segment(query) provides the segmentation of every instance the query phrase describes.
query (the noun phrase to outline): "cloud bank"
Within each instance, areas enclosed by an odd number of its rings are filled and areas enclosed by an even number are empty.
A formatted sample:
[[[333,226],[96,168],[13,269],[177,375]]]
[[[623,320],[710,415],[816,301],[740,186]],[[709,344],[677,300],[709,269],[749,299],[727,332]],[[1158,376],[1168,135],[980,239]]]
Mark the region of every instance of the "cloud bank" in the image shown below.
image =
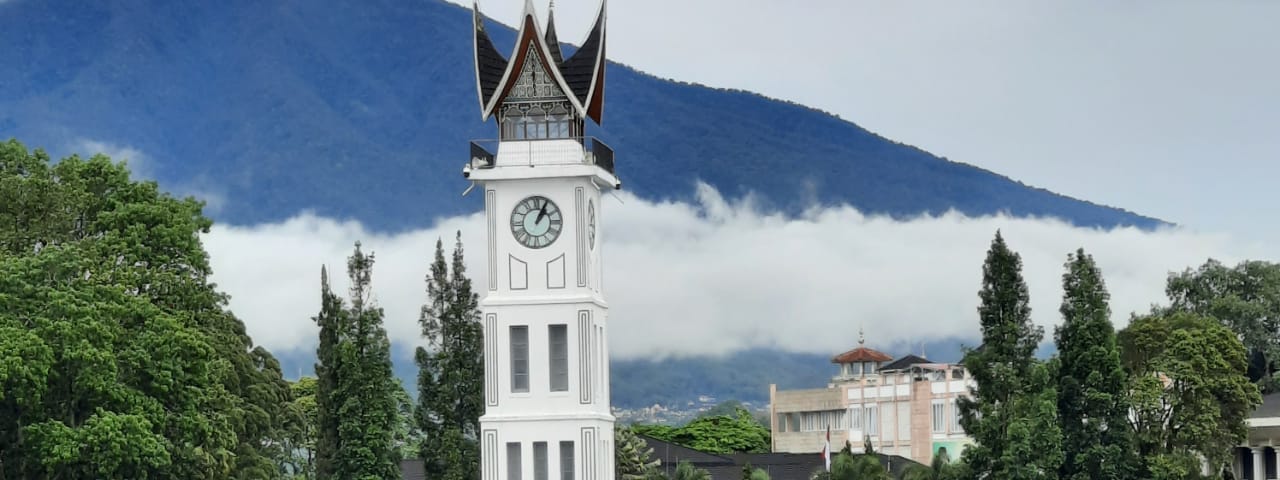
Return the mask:
[[[611,347],[618,358],[725,353],[749,347],[774,347],[794,351],[833,353],[853,346],[862,327],[871,343],[885,344],[979,334],[976,312],[982,263],[996,229],[1001,230],[1010,246],[1022,256],[1036,323],[1050,327],[1060,322],[1061,276],[1067,254],[1082,246],[1097,259],[1112,296],[1113,322],[1124,327],[1130,314],[1161,302],[1167,273],[1198,265],[1210,257],[1229,262],[1262,257],[1262,248],[1226,236],[1169,229],[1153,232],[1077,228],[1056,220],[993,216],[973,219],[954,213],[902,221],[864,215],[852,207],[813,209],[796,218],[759,210],[748,198],[731,202],[709,187],[700,186],[696,203],[648,201],[626,194],[602,204],[601,232],[605,269],[604,290],[610,302]],[[440,219],[434,227],[391,236],[368,231],[357,222],[335,220],[304,213],[284,222],[249,227],[217,226],[205,238],[219,287],[231,295],[231,305],[257,343],[275,351],[314,348],[317,330],[311,319],[318,311],[320,266],[327,265],[336,291],[346,290],[345,261],[357,240],[376,255],[373,284],[376,301],[385,309],[387,330],[393,342],[404,346],[419,344],[418,313],[426,297],[424,279],[438,237],[450,252],[455,231],[462,233],[470,277],[476,285],[484,285],[483,214]]]

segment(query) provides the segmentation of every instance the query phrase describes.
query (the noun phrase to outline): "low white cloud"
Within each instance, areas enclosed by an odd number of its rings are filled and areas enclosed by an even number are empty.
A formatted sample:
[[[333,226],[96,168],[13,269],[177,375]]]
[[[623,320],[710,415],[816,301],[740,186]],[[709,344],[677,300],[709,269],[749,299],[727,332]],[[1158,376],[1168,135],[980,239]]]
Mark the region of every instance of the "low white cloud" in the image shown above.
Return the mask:
[[[983,260],[996,229],[1001,230],[1010,246],[1022,255],[1036,323],[1049,326],[1059,323],[1060,280],[1067,253],[1083,246],[1099,262],[1112,296],[1113,319],[1122,327],[1131,313],[1161,302],[1167,273],[1198,265],[1211,257],[1230,262],[1267,255],[1261,246],[1242,243],[1228,235],[1198,233],[1180,229],[1146,232],[1133,229],[1098,230],[1073,227],[1057,220],[994,217],[972,218],[951,214],[901,221],[865,215],[850,207],[815,209],[796,218],[757,210],[749,200],[730,202],[704,185],[696,203],[652,202],[626,194],[604,203],[601,223],[605,262],[605,293],[610,302],[611,347],[616,357],[723,353],[752,346],[773,346],[795,351],[831,353],[853,346],[862,327],[871,342],[883,344],[977,334],[976,306]],[[373,285],[393,342],[405,345],[419,343],[418,312],[425,298],[425,277],[437,237],[451,251],[454,232],[461,231],[474,284],[484,285],[482,213],[443,219],[433,228],[394,235],[374,234],[355,222],[342,222],[305,213],[285,222],[251,227],[216,226],[205,239],[220,288],[232,295],[231,308],[243,319],[256,342],[276,351],[314,347],[317,330],[310,319],[319,309],[319,266],[327,264],[335,290],[346,291],[345,261],[357,239],[376,256]]]
[[[116,162],[125,161],[135,177],[153,178],[148,156],[138,149],[131,146],[117,144],[106,141],[84,138],[78,138],[70,147],[71,152],[85,157],[89,157],[99,154],[104,154]]]

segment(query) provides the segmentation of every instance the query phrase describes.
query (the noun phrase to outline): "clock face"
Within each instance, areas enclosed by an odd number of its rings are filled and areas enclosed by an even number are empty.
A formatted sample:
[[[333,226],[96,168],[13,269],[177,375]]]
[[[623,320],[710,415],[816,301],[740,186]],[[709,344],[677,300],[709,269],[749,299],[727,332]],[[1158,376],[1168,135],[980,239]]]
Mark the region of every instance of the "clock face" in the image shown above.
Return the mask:
[[[594,250],[596,235],[596,216],[593,201],[588,201],[588,207],[587,234],[589,245],[589,249]]]
[[[516,240],[521,244],[529,248],[538,249],[551,245],[559,236],[563,228],[563,216],[557,205],[546,197],[538,196],[531,196],[519,202],[512,211],[511,218],[511,230]]]

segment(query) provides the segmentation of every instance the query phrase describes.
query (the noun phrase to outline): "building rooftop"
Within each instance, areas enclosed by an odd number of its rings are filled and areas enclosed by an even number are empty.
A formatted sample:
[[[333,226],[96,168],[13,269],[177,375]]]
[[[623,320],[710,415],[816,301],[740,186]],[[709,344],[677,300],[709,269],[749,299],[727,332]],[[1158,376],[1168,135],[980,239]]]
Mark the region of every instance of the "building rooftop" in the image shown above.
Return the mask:
[[[849,363],[872,362],[884,362],[894,360],[891,356],[882,352],[869,348],[860,345],[858,348],[839,354],[832,359],[832,363],[840,364]]]
[[[891,362],[891,363],[885,365],[880,368],[881,371],[902,370],[915,365],[926,364],[934,364],[925,358],[915,355],[909,354]]]

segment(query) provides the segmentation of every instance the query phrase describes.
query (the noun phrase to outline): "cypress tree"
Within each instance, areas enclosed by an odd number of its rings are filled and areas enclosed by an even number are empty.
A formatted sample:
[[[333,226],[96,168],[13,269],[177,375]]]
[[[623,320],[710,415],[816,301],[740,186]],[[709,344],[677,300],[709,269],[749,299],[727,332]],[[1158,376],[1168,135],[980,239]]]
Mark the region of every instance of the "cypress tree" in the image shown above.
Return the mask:
[[[1092,257],[1081,249],[1068,256],[1063,277],[1064,298],[1060,310],[1064,321],[1055,334],[1059,358],[1058,379],[1058,415],[1063,434],[1064,461],[1060,470],[1062,480],[1105,480],[1133,478],[1135,453],[1131,439],[1126,394],[1126,376],[1121,364],[1115,331],[1110,321],[1109,298],[1102,276]]]
[[[478,308],[478,296],[473,290],[465,269],[464,254],[459,231],[451,259],[446,263],[442,241],[437,241],[435,255],[427,280],[428,303],[423,306],[419,321],[430,348],[418,348],[415,355],[419,368],[419,405],[415,418],[426,437],[422,454],[428,473],[453,480],[474,478],[478,476],[479,456],[477,438],[479,431],[479,417],[484,413],[483,380],[483,331]]]
[[[322,479],[333,478],[335,457],[338,448],[338,417],[335,393],[337,389],[338,377],[338,364],[337,347],[339,339],[340,320],[342,305],[341,299],[330,290],[326,268],[322,267],[321,276],[321,311],[314,319],[320,330],[315,369],[317,377],[317,391],[316,395],[317,413],[317,436],[315,457],[317,478]]]
[[[350,307],[330,291],[326,276],[322,270],[322,310],[316,321],[322,326],[319,352],[317,402],[318,412],[317,479],[387,479],[400,477],[393,440],[397,409],[390,356],[390,344],[383,326],[383,311],[371,303],[371,280],[374,257],[363,253],[358,242],[353,254],[348,260],[348,273],[350,280]]]
[[[1060,437],[1056,424],[1056,404],[1045,366],[1034,359],[1033,355],[1043,335],[1043,329],[1031,323],[1028,289],[1022,277],[1020,256],[1008,248],[1001,234],[997,232],[983,265],[983,285],[979,293],[980,303],[978,310],[983,342],[979,348],[966,352],[963,363],[976,383],[970,398],[960,398],[961,426],[975,441],[962,457],[976,479],[1022,479],[1055,477],[1060,464]]]

